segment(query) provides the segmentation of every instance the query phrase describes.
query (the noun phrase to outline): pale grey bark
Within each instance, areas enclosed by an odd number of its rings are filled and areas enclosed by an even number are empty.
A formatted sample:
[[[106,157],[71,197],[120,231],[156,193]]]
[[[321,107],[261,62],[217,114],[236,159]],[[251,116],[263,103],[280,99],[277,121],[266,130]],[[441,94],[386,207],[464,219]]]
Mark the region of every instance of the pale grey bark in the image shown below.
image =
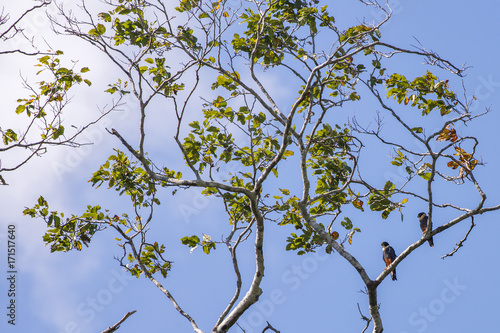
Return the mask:
[[[235,275],[236,289],[227,306],[216,320],[212,333],[226,333],[259,298],[262,293],[261,285],[265,269],[263,244],[265,217],[261,209],[261,189],[275,167],[283,160],[288,147],[293,143],[300,154],[299,168],[301,174],[302,192],[298,205],[301,217],[321,239],[349,263],[357,272],[366,287],[370,314],[364,332],[373,321],[373,332],[378,333],[384,330],[379,308],[377,288],[391,271],[402,261],[431,237],[435,236],[461,222],[479,214],[500,209],[500,205],[483,208],[486,198],[471,169],[464,175],[472,182],[479,193],[480,199],[475,208],[461,207],[447,203],[437,203],[433,195],[433,185],[436,177],[454,181],[436,171],[436,161],[441,158],[456,159],[444,152],[451,144],[436,152],[431,149],[430,140],[435,138],[447,125],[462,121],[469,121],[476,117],[468,113],[467,105],[461,104],[465,112],[446,122],[441,129],[426,138],[416,134],[368,82],[356,77],[370,89],[382,109],[395,119],[408,133],[427,149],[424,153],[418,152],[397,143],[388,141],[376,131],[369,131],[354,123],[354,131],[372,135],[386,145],[398,148],[418,159],[413,163],[414,167],[430,156],[431,176],[427,183],[427,193],[422,194],[404,190],[407,182],[395,190],[396,194],[408,194],[428,205],[428,224],[427,233],[405,249],[388,268],[384,270],[374,279],[370,278],[364,267],[341,243],[336,241],[316,220],[317,216],[311,215],[310,208],[313,202],[344,191],[352,185],[357,185],[368,193],[378,190],[359,176],[357,153],[350,154],[352,170],[345,181],[338,189],[317,195],[311,188],[311,177],[307,162],[310,157],[311,139],[323,123],[325,114],[333,107],[321,101],[314,112],[312,103],[301,120],[297,115],[300,105],[315,84],[322,81],[318,79],[326,67],[342,62],[372,48],[377,56],[388,58],[400,53],[423,57],[430,63],[460,75],[464,71],[434,53],[423,50],[409,50],[377,41],[349,47],[350,38],[333,46],[330,54],[324,54],[322,61],[315,59],[310,62],[299,58],[294,59],[306,69],[306,74],[301,73],[290,65],[282,64],[294,76],[305,85],[303,91],[288,110],[280,109],[256,69],[255,55],[264,24],[264,14],[258,25],[257,40],[248,60],[249,82],[235,75],[232,61],[235,56],[227,52],[228,64],[224,64],[220,56],[225,50],[219,45],[219,58],[214,62],[207,62],[204,58],[213,48],[205,44],[198,53],[185,46],[179,38],[175,47],[184,52],[187,62],[165,84],[173,82],[190,70],[195,71],[196,80],[181,108],[175,98],[176,132],[174,139],[192,175],[179,179],[166,176],[156,169],[146,155],[145,143],[147,134],[145,125],[148,105],[154,96],[162,95],[160,89],[154,89],[150,82],[137,70],[137,65],[149,47],[133,57],[118,49],[103,38],[99,39],[92,38],[78,28],[80,22],[66,15],[65,32],[80,37],[101,49],[130,80],[132,92],[139,102],[139,136],[137,146],[129,142],[115,129],[108,130],[142,165],[151,179],[178,188],[215,188],[220,192],[238,193],[249,200],[253,221],[239,235],[235,243],[229,245],[237,231],[236,220],[227,242]],[[218,74],[224,74],[239,84],[243,92],[254,99],[258,105],[272,117],[280,131],[280,147],[261,171],[255,163],[251,166],[253,170],[253,187],[235,186],[203,176],[189,160],[180,140],[180,131],[188,103],[193,97],[200,83],[199,70],[203,66]],[[255,228],[254,245],[255,271],[248,278],[251,282],[247,290],[242,290],[236,246]],[[133,250],[134,256],[141,266],[143,272],[172,303],[176,310],[190,322],[195,332],[202,333],[193,317],[185,312],[167,289],[152,276],[141,262],[132,238],[122,234]],[[437,207],[454,209],[462,215],[434,229],[432,223],[433,210]],[[171,23],[172,19],[161,1],[155,7],[164,18],[170,32],[175,36]],[[226,28],[213,21],[212,25],[204,26],[205,33],[222,34]],[[367,35],[377,30],[390,19],[391,14],[388,10],[386,18],[363,34]],[[259,2],[253,2],[264,13],[270,9]],[[340,106],[348,100],[348,96],[342,96],[335,106]],[[334,57],[342,47],[348,50],[343,56]],[[382,8],[374,1],[365,1],[365,3]],[[460,140],[476,140],[470,136]]]

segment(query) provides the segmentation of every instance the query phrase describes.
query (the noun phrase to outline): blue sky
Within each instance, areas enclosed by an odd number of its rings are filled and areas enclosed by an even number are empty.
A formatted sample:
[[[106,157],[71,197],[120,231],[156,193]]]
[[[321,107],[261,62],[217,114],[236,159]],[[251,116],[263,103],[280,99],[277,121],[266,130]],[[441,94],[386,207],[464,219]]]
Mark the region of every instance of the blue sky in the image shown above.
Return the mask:
[[[8,224],[17,226],[18,314],[16,327],[8,325],[2,313],[0,330],[10,332],[99,332],[116,322],[128,311],[138,311],[121,326],[120,332],[192,332],[190,324],[177,313],[168,299],[145,278],[135,279],[126,275],[113,258],[121,253],[110,230],[97,235],[89,248],[81,252],[51,254],[42,241],[43,223],[21,215],[23,208],[33,204],[42,193],[56,211],[81,212],[87,205],[100,203],[107,208],[119,212],[128,209],[128,200],[102,188],[95,190],[86,182],[119,143],[105,132],[104,127],[116,127],[132,136],[135,122],[134,104],[129,104],[122,113],[113,115],[87,133],[85,139],[95,144],[78,150],[66,148],[51,149],[45,156],[33,160],[21,170],[7,175],[10,186],[0,188],[0,238],[2,251],[6,251],[6,232]],[[499,269],[497,264],[498,212],[476,217],[476,226],[464,246],[453,257],[442,260],[441,256],[451,251],[469,228],[466,222],[434,238],[435,247],[421,246],[397,267],[398,281],[384,280],[378,291],[385,331],[398,333],[495,331],[497,311],[495,304],[500,294],[497,284]],[[475,135],[481,143],[478,150],[486,166],[478,167],[476,175],[488,195],[487,206],[500,203],[496,173],[500,166],[496,134],[500,118],[496,110],[500,104],[499,30],[497,26],[500,5],[492,0],[476,6],[467,1],[391,1],[394,12],[391,22],[381,31],[386,41],[405,47],[416,44],[415,38],[428,49],[455,63],[471,65],[464,80],[467,96],[477,96],[475,106],[477,113],[492,105],[493,111],[469,125],[458,127],[459,132]],[[268,321],[281,332],[360,332],[364,326],[357,309],[358,302],[364,315],[368,315],[367,298],[361,291],[363,283],[353,268],[337,254],[327,255],[323,252],[302,256],[284,250],[286,237],[292,230],[270,224],[266,226],[266,270],[261,300],[243,316],[240,325],[249,333],[262,331]],[[196,189],[172,197],[168,191],[161,194],[162,206],[155,211],[154,237],[166,243],[168,256],[175,263],[168,278],[162,282],[204,331],[208,332],[232,295],[234,284],[227,250],[221,247],[209,256],[180,245],[180,238],[187,235],[206,233],[215,238],[228,231],[227,224],[216,199],[203,197]],[[368,212],[354,215],[362,233],[356,234],[354,244],[347,248],[365,267],[371,278],[377,277],[383,268],[380,242],[388,241],[398,254],[420,237],[416,214],[426,209],[418,201],[410,200],[404,207],[404,222],[397,213],[382,221],[380,214]],[[79,59],[82,65],[91,67],[92,90],[79,90],[70,106],[67,121],[82,124],[98,114],[98,108],[109,103],[109,96],[101,93],[114,80],[107,61],[96,51],[74,39],[53,37],[44,18],[38,15],[27,22],[40,41],[43,35],[53,47],[65,50],[69,59]],[[33,59],[2,55],[0,91],[4,102],[1,112],[2,122],[17,123],[14,113],[16,99],[26,95],[19,80],[20,74],[33,78]],[[379,185],[390,179],[396,183],[402,179],[384,158],[391,152],[386,146],[362,153],[372,169],[363,170]],[[379,17],[370,10],[354,14],[360,6],[354,1],[344,1],[336,7],[339,25],[375,20]],[[472,208],[479,197],[467,186],[448,188],[437,188],[440,202],[458,202]],[[165,160],[174,159],[175,147],[165,147],[166,130],[163,124],[152,128],[155,140],[150,145],[151,153]],[[395,59],[392,70],[407,73],[409,77],[423,75],[428,68],[406,58]],[[254,266],[251,241],[240,248],[242,271],[253,272]],[[279,84],[283,81],[266,72],[266,81],[285,102],[288,90]],[[364,117],[368,104],[361,104],[353,111],[366,124],[374,120]],[[18,11],[30,5],[30,0],[5,5],[7,11]],[[7,283],[4,277],[0,281],[0,302],[5,310]],[[398,131],[387,116],[385,134],[397,137]],[[437,226],[455,216],[437,212],[434,222]],[[428,118],[425,124],[432,129],[437,118]],[[5,273],[5,260],[0,265]],[[236,327],[229,332],[241,332]]]

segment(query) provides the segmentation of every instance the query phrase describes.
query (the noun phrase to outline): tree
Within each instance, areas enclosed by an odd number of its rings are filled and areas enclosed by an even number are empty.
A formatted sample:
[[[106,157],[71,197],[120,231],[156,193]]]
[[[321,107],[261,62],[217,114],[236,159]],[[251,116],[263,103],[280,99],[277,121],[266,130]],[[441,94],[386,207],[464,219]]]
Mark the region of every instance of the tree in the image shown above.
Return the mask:
[[[384,42],[381,29],[391,17],[391,11],[373,1],[362,1],[384,13],[386,18],[374,24],[368,22],[345,28],[339,27],[325,4],[318,1],[253,1],[232,9],[228,2],[181,1],[174,10],[161,2],[122,0],[108,3],[108,9],[94,16],[84,5],[85,21],[61,9],[61,16],[51,18],[59,32],[79,37],[103,51],[123,74],[106,91],[119,99],[131,93],[139,104],[138,136],[132,139],[115,128],[108,129],[121,145],[89,180],[95,188],[105,184],[130,198],[133,214],[111,212],[98,205],[91,206],[82,214],[67,215],[50,209],[44,197],[24,214],[43,218],[48,228],[44,240],[55,251],[82,250],[97,232],[110,229],[117,233],[117,240],[124,253],[118,263],[133,275],[147,277],[191,324],[195,332],[203,332],[192,315],[187,313],[160,281],[174,267],[158,235],[147,233],[158,218],[153,214],[160,190],[178,191],[201,187],[204,195],[218,198],[227,215],[228,225],[223,229],[224,239],[218,242],[210,235],[186,235],[180,242],[194,250],[200,246],[207,255],[222,245],[229,249],[236,288],[224,311],[214,321],[212,332],[227,332],[260,299],[265,268],[264,253],[265,226],[273,223],[282,226],[287,242],[286,249],[303,256],[319,250],[340,255],[356,270],[365,285],[370,315],[364,331],[373,323],[373,332],[383,332],[377,288],[390,272],[427,240],[466,220],[474,221],[476,215],[500,209],[500,205],[485,206],[486,196],[475,176],[479,143],[474,136],[457,132],[457,123],[468,123],[485,113],[473,114],[470,109],[471,101],[462,99],[451,87],[466,71],[423,47],[409,49]],[[400,253],[394,262],[375,278],[369,276],[364,267],[348,250],[361,230],[359,220],[352,218],[367,207],[382,219],[399,212],[402,216],[408,200],[420,201],[428,213],[427,230],[423,236]],[[178,148],[178,157],[185,165],[156,158],[147,152],[149,134],[147,120],[158,106],[157,101],[161,101],[164,122],[176,122],[170,143]],[[391,180],[381,184],[368,176],[361,153],[378,143],[393,149],[392,166],[403,169],[407,174],[405,182],[397,186]],[[362,122],[346,111],[365,100],[388,116],[399,132],[396,138],[382,131],[382,117],[373,128],[363,124],[370,113],[364,110]],[[423,59],[426,63],[419,75],[393,72],[389,66],[396,57]],[[255,268],[250,276],[242,276],[238,251],[243,242],[254,241]],[[478,194],[476,202],[450,203],[438,190],[456,188]],[[278,98],[264,78],[269,71],[286,78],[287,98]],[[433,227],[435,211],[451,211],[449,221]],[[246,289],[243,280],[251,280]],[[210,85],[213,92],[203,90]]]
[[[0,14],[0,27],[5,26],[0,33],[0,40],[5,48],[0,51],[0,55],[18,54],[31,57],[38,56],[36,67],[38,67],[36,74],[39,81],[35,84],[30,83],[27,79],[21,77],[24,88],[30,93],[27,97],[18,98],[15,113],[19,115],[26,115],[21,129],[13,128],[14,124],[5,121],[0,128],[3,144],[0,148],[4,162],[0,158],[0,185],[8,185],[2,174],[16,170],[28,163],[33,157],[44,155],[50,146],[60,146],[79,147],[83,144],[77,141],[78,136],[88,128],[96,123],[114,109],[116,105],[111,106],[108,110],[103,110],[102,115],[93,121],[78,127],[74,125],[68,131],[63,124],[63,113],[71,98],[70,89],[84,82],[87,86],[91,86],[91,81],[83,77],[89,70],[88,66],[76,69],[76,62],[68,66],[64,64],[63,51],[53,50],[49,45],[47,50],[41,51],[42,47],[36,40],[34,36],[29,36],[22,24],[34,13],[37,13],[49,5],[51,1],[39,1],[40,3],[26,10],[13,21],[8,14]],[[21,155],[19,151],[25,152]]]

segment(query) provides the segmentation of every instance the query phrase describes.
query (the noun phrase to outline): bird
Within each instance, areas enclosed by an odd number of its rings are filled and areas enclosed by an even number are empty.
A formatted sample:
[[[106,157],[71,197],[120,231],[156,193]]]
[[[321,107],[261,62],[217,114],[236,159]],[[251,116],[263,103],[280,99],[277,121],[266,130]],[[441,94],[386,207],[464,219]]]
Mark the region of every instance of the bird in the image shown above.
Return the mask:
[[[394,249],[385,241],[381,243],[381,244],[383,248],[383,259],[386,265],[386,269],[396,258],[396,255]],[[397,280],[396,273],[396,269],[394,268],[391,272],[391,277],[393,281]]]
[[[427,226],[428,218],[426,214],[427,213],[422,212],[417,215],[420,223],[420,227],[422,231],[424,237],[427,230]],[[431,236],[428,240],[430,247],[432,247],[434,246],[433,239]]]

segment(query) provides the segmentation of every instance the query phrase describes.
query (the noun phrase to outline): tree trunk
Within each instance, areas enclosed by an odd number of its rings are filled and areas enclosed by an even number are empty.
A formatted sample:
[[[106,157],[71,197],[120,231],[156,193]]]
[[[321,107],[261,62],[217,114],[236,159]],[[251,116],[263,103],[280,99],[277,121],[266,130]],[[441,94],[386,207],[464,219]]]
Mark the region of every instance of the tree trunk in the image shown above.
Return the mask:
[[[378,303],[377,300],[377,288],[379,284],[374,281],[370,281],[367,285],[369,301],[369,308],[372,320],[373,320],[374,326],[373,333],[379,333],[383,332],[383,328],[382,321],[380,316]]]

